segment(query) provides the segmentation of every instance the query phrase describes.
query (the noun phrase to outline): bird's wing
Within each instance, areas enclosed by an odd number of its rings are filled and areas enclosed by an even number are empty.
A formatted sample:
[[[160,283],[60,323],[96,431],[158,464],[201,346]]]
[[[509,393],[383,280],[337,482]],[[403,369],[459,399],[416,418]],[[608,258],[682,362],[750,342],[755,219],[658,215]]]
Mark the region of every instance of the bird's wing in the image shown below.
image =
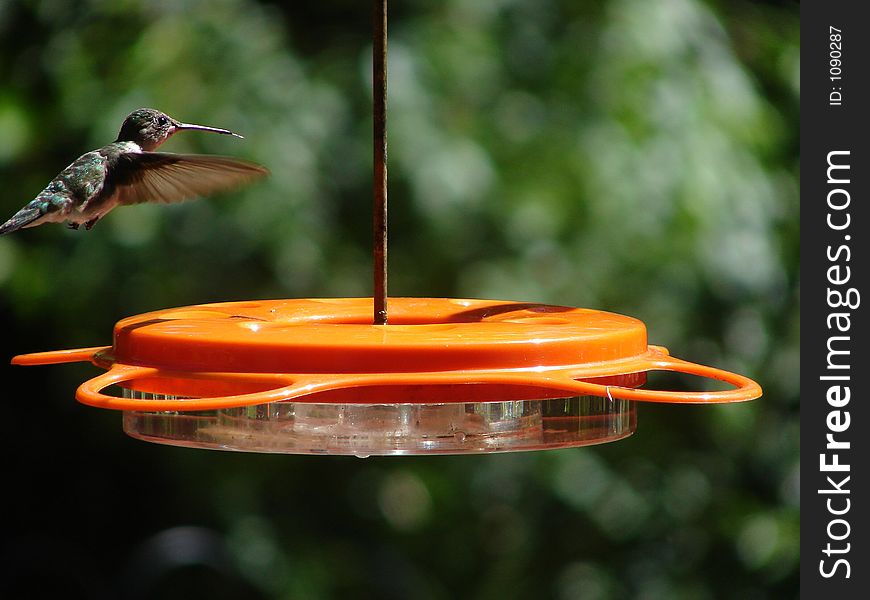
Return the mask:
[[[268,169],[254,163],[228,157],[205,155],[194,155],[148,152],[122,154],[116,166],[117,186],[116,190],[119,204],[126,205],[152,201],[169,203],[202,196],[235,187],[267,174]]]

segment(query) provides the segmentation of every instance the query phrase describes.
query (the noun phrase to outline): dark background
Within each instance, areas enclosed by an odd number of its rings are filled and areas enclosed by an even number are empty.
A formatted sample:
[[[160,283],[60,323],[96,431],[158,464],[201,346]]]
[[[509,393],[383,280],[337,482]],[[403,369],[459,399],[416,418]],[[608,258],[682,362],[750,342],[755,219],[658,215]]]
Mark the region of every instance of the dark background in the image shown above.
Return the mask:
[[[740,372],[761,381],[766,395],[754,403],[719,407],[641,406],[637,434],[619,443],[584,449],[480,457],[346,458],[247,455],[161,447],[129,439],[120,430],[120,415],[76,404],[73,389],[98,371],[89,365],[3,369],[5,517],[0,564],[0,596],[28,597],[38,590],[69,598],[159,597],[364,598],[785,598],[797,596],[799,548],[798,128],[800,69],[797,3],[777,2],[505,0],[494,2],[392,2],[390,16],[390,290],[392,295],[478,297],[584,306],[630,314],[647,322],[651,340],[678,356]],[[145,311],[215,300],[370,295],[370,11],[366,2],[155,1],[0,2],[0,219],[12,215],[77,155],[113,140],[124,116],[138,106],[155,106],[184,121],[226,127],[247,135],[245,141],[191,133],[171,139],[165,150],[233,154],[268,165],[272,178],[236,193],[177,205],[119,208],[88,233],[49,225],[0,238],[0,358],[35,351],[109,344],[115,321]]]

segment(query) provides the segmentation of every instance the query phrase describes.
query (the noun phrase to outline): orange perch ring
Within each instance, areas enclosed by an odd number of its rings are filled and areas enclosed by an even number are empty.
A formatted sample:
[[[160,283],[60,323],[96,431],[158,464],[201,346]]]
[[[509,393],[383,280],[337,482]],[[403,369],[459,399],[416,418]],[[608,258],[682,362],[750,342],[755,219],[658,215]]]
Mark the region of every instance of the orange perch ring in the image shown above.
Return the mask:
[[[665,348],[648,345],[645,325],[635,318],[589,309],[493,300],[390,298],[390,325],[371,325],[372,298],[335,298],[216,303],[164,310],[126,318],[115,325],[113,346],[20,355],[13,359],[13,364],[34,365],[87,361],[109,370],[79,386],[75,398],[87,405],[125,411],[198,411],[250,406],[283,401],[355,404],[395,402],[413,404],[518,400],[587,395],[634,401],[673,403],[729,403],[757,399],[763,391],[755,381],[737,374],[671,357]],[[643,384],[647,371],[674,371],[722,381],[734,386],[729,390],[680,392],[632,388],[610,382]],[[121,398],[103,393],[111,385],[174,397],[170,399]]]

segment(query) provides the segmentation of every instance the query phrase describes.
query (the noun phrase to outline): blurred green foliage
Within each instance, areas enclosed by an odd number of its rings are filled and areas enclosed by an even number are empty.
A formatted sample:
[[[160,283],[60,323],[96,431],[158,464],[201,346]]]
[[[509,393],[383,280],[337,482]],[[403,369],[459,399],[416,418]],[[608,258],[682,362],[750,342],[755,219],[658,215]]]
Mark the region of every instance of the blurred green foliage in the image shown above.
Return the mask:
[[[3,439],[10,521],[3,544],[1,590],[31,589],[27,574],[67,597],[137,597],[666,599],[795,597],[798,587],[799,246],[798,189],[799,37],[797,3],[737,1],[409,0],[391,3],[389,72],[390,292],[396,296],[486,297],[592,307],[630,314],[646,321],[652,341],[683,357],[748,374],[763,383],[765,398],[747,405],[716,407],[642,406],[637,434],[625,441],[595,448],[485,457],[358,459],[239,455],[152,446],[123,437],[116,415],[85,408],[72,401],[73,388],[95,370],[86,366],[4,370],[7,423]],[[221,299],[370,295],[370,9],[366,2],[268,2],[264,0],[7,0],[0,5],[0,212],[10,216],[77,155],[113,140],[124,116],[138,106],[153,106],[183,120],[230,128],[247,135],[244,141],[194,134],[176,136],[165,150],[229,154],[261,162],[273,170],[271,179],[236,193],[170,206],[138,206],[116,210],[88,233],[51,225],[0,238],[1,355],[109,343],[112,325],[124,315]],[[192,525],[216,535],[236,576],[192,570],[168,579],[148,579],[147,541],[164,530]]]

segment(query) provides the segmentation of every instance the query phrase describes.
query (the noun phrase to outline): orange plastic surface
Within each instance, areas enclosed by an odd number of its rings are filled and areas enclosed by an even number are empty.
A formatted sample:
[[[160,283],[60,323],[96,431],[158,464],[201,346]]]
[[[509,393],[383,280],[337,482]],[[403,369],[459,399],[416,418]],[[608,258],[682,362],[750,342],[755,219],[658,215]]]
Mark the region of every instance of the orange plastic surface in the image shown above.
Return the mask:
[[[389,325],[372,325],[372,298],[341,298],[218,303],[158,311],[123,319],[115,325],[113,346],[24,355],[12,359],[15,364],[45,364],[89,360],[109,371],[81,385],[75,397],[85,404],[121,410],[170,411],[211,410],[281,401],[342,402],[463,402],[593,395],[650,402],[711,403],[746,401],[761,396],[760,385],[740,375],[672,358],[664,348],[648,345],[645,324],[631,317],[589,309],[488,300],[390,298]],[[724,391],[675,392],[632,388],[625,382],[642,383],[625,377],[653,370],[676,371],[724,381],[735,387]],[[111,384],[171,396],[194,396],[189,399],[144,400],[120,398],[102,393]],[[619,386],[607,383],[616,376]]]

